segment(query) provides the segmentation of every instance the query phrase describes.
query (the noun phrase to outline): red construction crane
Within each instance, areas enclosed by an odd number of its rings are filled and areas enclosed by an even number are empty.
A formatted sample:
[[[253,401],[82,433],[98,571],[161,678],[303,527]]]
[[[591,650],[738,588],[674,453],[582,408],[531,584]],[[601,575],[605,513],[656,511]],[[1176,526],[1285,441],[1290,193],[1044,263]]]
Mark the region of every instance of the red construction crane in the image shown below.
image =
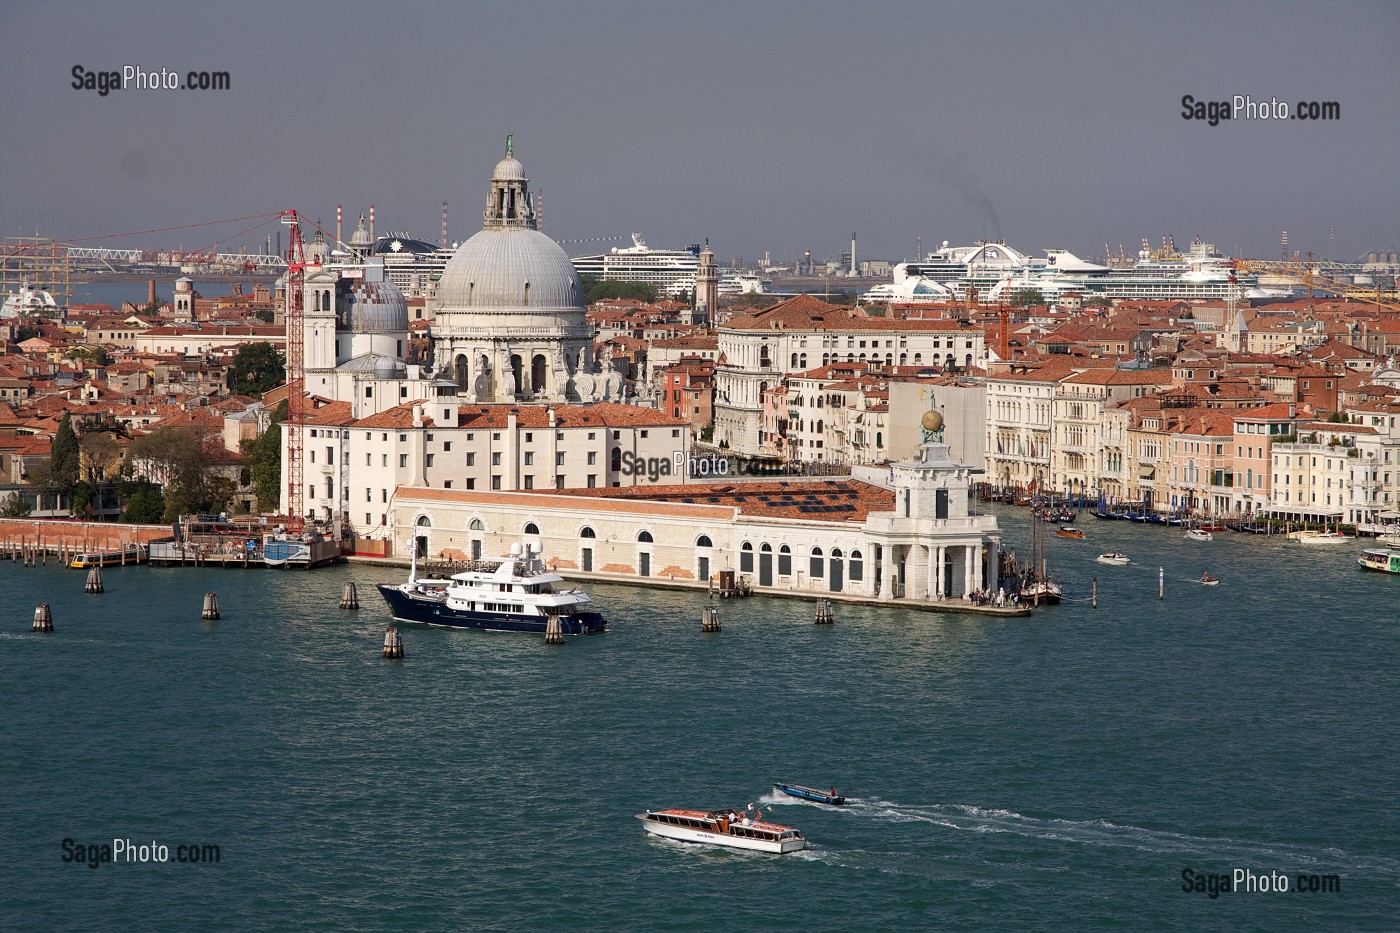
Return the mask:
[[[287,461],[284,465],[287,488],[288,532],[301,532],[304,523],[303,428],[305,417],[304,352],[303,341],[305,256],[298,215],[295,210],[281,211],[281,222],[289,228],[289,244],[286,257],[288,269],[285,280],[285,321],[287,330],[286,349],[286,377],[288,389],[287,436]]]

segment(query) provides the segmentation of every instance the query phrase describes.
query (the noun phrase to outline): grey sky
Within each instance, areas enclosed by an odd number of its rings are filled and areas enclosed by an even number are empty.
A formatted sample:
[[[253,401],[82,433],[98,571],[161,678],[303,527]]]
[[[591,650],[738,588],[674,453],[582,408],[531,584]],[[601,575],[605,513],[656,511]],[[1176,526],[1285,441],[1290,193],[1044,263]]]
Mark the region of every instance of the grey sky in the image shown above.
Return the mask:
[[[353,215],[374,201],[380,230],[403,229],[436,241],[441,200],[450,201],[450,235],[460,240],[479,229],[489,172],[511,131],[534,190],[543,192],[546,231],[557,240],[641,232],[653,246],[674,248],[709,237],[720,258],[837,254],[857,230],[862,258],[902,259],[945,238],[957,244],[997,235],[1026,252],[1059,245],[1087,256],[1172,233],[1180,246],[1196,235],[1247,255],[1277,257],[1282,227],[1296,248],[1349,259],[1370,249],[1400,247],[1400,5],[1390,0],[1295,3],[979,2],[443,2],[116,3],[0,1],[0,231],[71,238],[202,222],[294,207],[331,225],[338,201]],[[1206,123],[1183,120],[1180,99],[1189,93],[1206,100],[1251,97],[1340,102],[1340,122]],[[231,71],[230,91],[121,91],[105,97],[70,87],[78,63],[93,71],[133,66]],[[148,245],[201,247],[239,227],[138,237]]]

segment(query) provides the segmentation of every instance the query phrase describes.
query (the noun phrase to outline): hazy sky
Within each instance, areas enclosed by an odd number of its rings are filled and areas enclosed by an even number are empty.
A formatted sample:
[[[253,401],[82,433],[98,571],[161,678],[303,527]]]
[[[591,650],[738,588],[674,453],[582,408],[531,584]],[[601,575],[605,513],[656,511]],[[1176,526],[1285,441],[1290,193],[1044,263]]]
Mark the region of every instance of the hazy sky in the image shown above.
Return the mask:
[[[1277,258],[1284,227],[1293,248],[1346,258],[1400,243],[1400,4],[1392,0],[1285,2],[726,2],[483,0],[479,2],[40,2],[0,0],[0,231],[76,238],[227,219],[292,207],[332,225],[337,202],[353,216],[374,201],[380,232],[399,228],[436,242],[441,201],[450,201],[450,236],[462,240],[479,229],[489,175],[509,133],[543,208],[547,234],[559,240],[643,233],[651,246],[674,248],[709,238],[719,258],[835,256],[858,231],[860,257],[899,260],[946,239],[957,245],[996,236],[1025,251],[1064,246],[1087,257],[1171,233],[1180,247],[1196,235],[1240,254]],[[71,87],[74,67],[229,71],[230,91],[94,91]],[[1181,116],[1183,95],[1212,100],[1338,101],[1340,121],[1195,122]],[[103,242],[196,248],[252,225],[246,223]]]

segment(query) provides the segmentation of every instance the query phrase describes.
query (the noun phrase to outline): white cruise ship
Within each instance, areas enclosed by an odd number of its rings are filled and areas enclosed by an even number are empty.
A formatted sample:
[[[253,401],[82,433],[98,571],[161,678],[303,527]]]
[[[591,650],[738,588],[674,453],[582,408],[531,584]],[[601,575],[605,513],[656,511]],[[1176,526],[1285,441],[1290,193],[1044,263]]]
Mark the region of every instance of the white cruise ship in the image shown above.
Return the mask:
[[[1132,267],[1116,268],[1089,262],[1064,249],[1048,249],[1044,258],[1032,258],[1001,243],[982,242],[970,247],[951,247],[946,240],[940,249],[919,260],[901,263],[894,268],[894,282],[871,291],[865,301],[939,300],[945,288],[956,300],[970,300],[974,290],[979,300],[993,304],[1021,289],[1037,289],[1051,303],[1068,292],[1114,299],[1165,300],[1221,300],[1260,293],[1256,276],[1235,274],[1232,262],[1209,243],[1195,241],[1187,253],[1155,258],[1144,251]]]
[[[655,287],[660,295],[673,295],[694,289],[696,273],[699,266],[699,245],[693,245],[684,250],[661,250],[649,248],[639,234],[632,233],[633,246],[613,249],[607,253],[591,256],[575,257],[570,260],[580,276],[591,276],[603,280],[640,282]]]
[[[23,280],[19,292],[11,292],[6,295],[0,308],[0,318],[12,319],[19,317],[47,314],[57,309],[57,303],[50,293],[41,289],[31,288],[27,280]]]

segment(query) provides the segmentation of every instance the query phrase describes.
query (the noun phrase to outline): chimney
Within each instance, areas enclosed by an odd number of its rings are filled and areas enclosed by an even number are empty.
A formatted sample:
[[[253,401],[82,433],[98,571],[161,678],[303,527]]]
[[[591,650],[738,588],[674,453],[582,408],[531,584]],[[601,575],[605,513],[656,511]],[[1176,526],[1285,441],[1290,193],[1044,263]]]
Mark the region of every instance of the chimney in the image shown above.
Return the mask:
[[[552,406],[548,410],[548,424],[550,428],[555,428],[557,425],[557,415],[556,411]]]
[[[414,404],[412,407],[412,426],[416,428],[422,428],[424,423],[423,418],[423,410],[421,404]]]
[[[371,203],[369,213],[369,235],[372,244],[375,239],[375,207]]]
[[[156,282],[153,278],[148,280],[148,299],[147,303],[148,307],[155,304],[156,300]]]
[[[337,249],[342,241],[342,205],[338,204],[336,211],[336,233]]]
[[[853,231],[851,242],[851,258],[850,275],[853,277],[857,276],[858,270],[856,245],[856,233]]]

